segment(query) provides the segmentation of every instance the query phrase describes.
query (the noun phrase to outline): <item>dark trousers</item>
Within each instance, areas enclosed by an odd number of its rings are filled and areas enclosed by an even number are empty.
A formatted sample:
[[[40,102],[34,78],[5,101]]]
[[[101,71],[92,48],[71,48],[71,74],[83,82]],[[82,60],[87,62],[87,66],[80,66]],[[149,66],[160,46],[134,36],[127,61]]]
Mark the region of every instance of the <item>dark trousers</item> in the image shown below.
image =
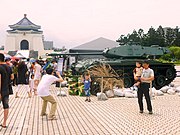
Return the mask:
[[[141,83],[139,88],[138,89],[138,93],[137,91],[138,97],[138,101],[140,110],[144,111],[143,110],[143,93],[144,95],[146,100],[147,106],[148,111],[152,111],[152,107],[149,93],[150,84],[148,83]]]
[[[17,74],[14,74],[13,85],[13,86],[18,85],[17,76]]]

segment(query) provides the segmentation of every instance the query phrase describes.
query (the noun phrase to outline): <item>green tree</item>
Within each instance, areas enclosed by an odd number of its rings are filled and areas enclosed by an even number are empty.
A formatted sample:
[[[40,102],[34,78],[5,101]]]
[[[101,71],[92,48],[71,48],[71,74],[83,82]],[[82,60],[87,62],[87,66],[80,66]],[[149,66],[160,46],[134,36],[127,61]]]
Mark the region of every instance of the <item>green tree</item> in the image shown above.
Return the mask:
[[[119,42],[121,44],[127,44],[129,42],[134,42],[144,46],[158,45],[164,47],[173,46],[171,45],[180,46],[180,34],[179,29],[177,26],[175,29],[169,28],[164,29],[160,24],[156,31],[153,27],[149,28],[149,29],[147,33],[146,32],[145,34],[143,29],[139,29],[138,31],[134,30],[133,31],[131,34],[127,34],[127,36],[125,35],[121,35],[119,39],[116,41]]]
[[[120,45],[123,45],[127,43],[128,41],[129,43],[127,36],[123,35],[121,35],[119,39],[115,41],[118,42],[119,42]]]
[[[173,59],[174,57],[176,60],[180,60],[180,47],[174,46],[172,46],[168,49],[170,49]]]
[[[174,42],[176,39],[176,35],[174,29],[170,28],[167,28],[165,35],[165,40],[166,46],[172,46]]]
[[[177,26],[174,30],[175,34],[175,39],[173,43],[173,45],[179,46],[180,48],[180,35],[179,28]]]
[[[150,28],[149,29],[147,34],[145,34],[143,41],[144,46],[158,45],[156,44],[158,44],[157,39],[157,35],[156,30],[152,27]]]
[[[157,37],[156,41],[157,39],[157,43],[158,45],[163,47],[166,46],[165,41],[165,34],[163,29],[161,25],[160,25],[156,31]]]
[[[132,34],[129,35],[128,40],[133,42],[136,43],[140,43],[141,40],[136,30],[133,30]]]

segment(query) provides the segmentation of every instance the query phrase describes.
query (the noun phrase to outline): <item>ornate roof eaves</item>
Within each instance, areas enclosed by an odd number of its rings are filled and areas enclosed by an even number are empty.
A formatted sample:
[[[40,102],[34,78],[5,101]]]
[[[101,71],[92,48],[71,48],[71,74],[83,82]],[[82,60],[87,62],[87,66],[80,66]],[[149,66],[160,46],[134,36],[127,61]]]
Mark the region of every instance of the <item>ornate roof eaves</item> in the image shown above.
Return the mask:
[[[35,29],[36,30],[41,29],[41,26],[37,25],[33,23],[26,17],[28,15],[24,14],[24,18],[19,21],[18,23],[11,25],[8,26],[12,29]]]

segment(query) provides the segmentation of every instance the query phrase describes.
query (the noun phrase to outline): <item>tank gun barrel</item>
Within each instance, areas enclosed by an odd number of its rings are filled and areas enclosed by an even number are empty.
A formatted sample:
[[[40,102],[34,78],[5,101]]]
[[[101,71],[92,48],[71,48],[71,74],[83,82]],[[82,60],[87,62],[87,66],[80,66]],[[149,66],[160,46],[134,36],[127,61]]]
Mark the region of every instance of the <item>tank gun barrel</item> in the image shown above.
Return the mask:
[[[103,53],[50,53],[52,54],[48,54],[48,56],[72,56],[85,55],[103,55]]]

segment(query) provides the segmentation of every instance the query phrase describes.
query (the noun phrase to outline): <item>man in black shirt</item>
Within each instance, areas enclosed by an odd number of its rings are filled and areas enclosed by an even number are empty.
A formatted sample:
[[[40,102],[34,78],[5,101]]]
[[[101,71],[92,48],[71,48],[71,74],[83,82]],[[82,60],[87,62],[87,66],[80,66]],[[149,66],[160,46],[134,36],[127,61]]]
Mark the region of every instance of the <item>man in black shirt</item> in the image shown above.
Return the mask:
[[[0,126],[4,127],[2,128],[7,128],[6,123],[8,115],[9,109],[9,95],[8,80],[9,76],[7,72],[5,67],[3,66],[4,62],[4,54],[0,53],[0,100],[2,101],[4,112],[4,120],[2,124]]]

